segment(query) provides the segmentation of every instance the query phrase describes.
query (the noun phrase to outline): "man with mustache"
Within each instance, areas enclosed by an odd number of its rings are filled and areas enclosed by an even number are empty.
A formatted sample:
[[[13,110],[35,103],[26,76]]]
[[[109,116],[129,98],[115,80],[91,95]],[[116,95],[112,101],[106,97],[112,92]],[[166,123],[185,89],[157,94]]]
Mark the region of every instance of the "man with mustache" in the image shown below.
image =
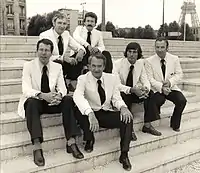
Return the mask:
[[[97,20],[97,16],[96,14],[92,12],[89,12],[85,14],[84,21],[84,26],[77,26],[73,34],[74,39],[83,46],[85,47],[86,51],[86,55],[84,56],[83,63],[84,67],[83,70],[87,71],[88,57],[92,54],[99,52],[101,52],[106,58],[106,66],[104,72],[111,73],[112,73],[113,64],[112,63],[112,58],[109,52],[105,50],[105,46],[104,45],[102,36],[101,32],[95,29],[94,27],[96,26]]]
[[[82,60],[85,53],[85,48],[78,43],[71,37],[69,33],[66,29],[68,24],[67,22],[67,18],[65,14],[61,12],[57,12],[52,19],[53,27],[50,29],[41,33],[40,35],[40,39],[45,38],[49,39],[53,42],[54,46],[54,49],[52,53],[51,60],[58,63],[62,64],[63,70],[64,75],[66,79],[72,80],[76,80],[79,75],[81,74],[82,64]],[[72,50],[76,52],[76,56],[72,57],[70,57],[66,54],[68,47],[72,49]]]

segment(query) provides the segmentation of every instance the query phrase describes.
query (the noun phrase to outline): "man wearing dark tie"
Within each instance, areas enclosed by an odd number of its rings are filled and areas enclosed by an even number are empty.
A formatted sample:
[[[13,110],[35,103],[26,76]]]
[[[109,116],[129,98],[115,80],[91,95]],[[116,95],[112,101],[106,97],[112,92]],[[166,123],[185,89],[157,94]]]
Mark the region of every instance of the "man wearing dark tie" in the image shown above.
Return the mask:
[[[64,75],[67,80],[68,78],[69,83],[67,84],[69,84],[71,80],[76,80],[79,75],[81,74],[82,66],[82,60],[85,53],[85,48],[78,43],[72,38],[67,30],[66,31],[67,25],[67,19],[66,15],[60,12],[57,12],[52,19],[53,27],[50,29],[41,33],[40,35],[40,39],[45,38],[49,39],[53,42],[54,46],[54,51],[53,49],[51,60],[58,63],[62,64],[63,70]],[[76,52],[76,56],[72,57],[69,57],[67,53],[68,49],[68,47],[72,49],[72,50]]]
[[[121,82],[120,89],[122,98],[131,111],[131,107],[132,103],[137,103],[144,102],[144,125],[142,129],[143,132],[152,134],[152,135],[160,136],[162,134],[154,128],[151,124],[150,122],[157,120],[157,116],[156,118],[155,115],[154,111],[155,111],[151,105],[151,96],[154,92],[150,90],[150,84],[147,77],[146,72],[144,65],[144,59],[140,59],[142,58],[142,52],[141,48],[139,44],[135,42],[130,42],[126,47],[124,54],[125,57],[115,61],[113,71],[113,73],[117,75],[119,78]],[[133,130],[132,137],[133,140],[137,140],[137,138]]]
[[[73,34],[74,39],[80,44],[85,47],[86,51],[86,55],[84,57],[83,61],[84,69],[88,70],[87,69],[88,58],[91,54],[95,53],[100,52],[106,57],[106,66],[104,72],[111,73],[112,73],[113,64],[112,63],[112,58],[109,52],[105,50],[105,47],[103,42],[102,33],[94,28],[96,26],[97,20],[97,16],[96,14],[92,12],[89,12],[85,14],[84,21],[84,26],[77,26]]]
[[[177,85],[180,81],[182,78],[182,71],[180,63],[178,56],[173,55],[167,52],[169,44],[167,40],[163,37],[159,37],[155,42],[155,46],[156,54],[146,59],[145,66],[147,74],[149,80],[151,85],[151,89],[152,89],[154,93],[152,97],[152,107],[153,107],[158,110],[157,111],[156,117],[160,118],[160,108],[164,103],[166,99],[169,100],[175,104],[175,107],[172,115],[170,121],[170,126],[174,131],[179,132],[180,128],[182,113],[185,107],[186,103],[186,99]]]
[[[74,103],[72,97],[66,95],[67,91],[64,82],[62,69],[61,65],[51,61],[49,61],[53,51],[53,43],[48,39],[43,39],[38,41],[37,46],[37,53],[38,57],[31,61],[24,64],[23,70],[22,81],[22,88],[23,94],[20,100],[18,108],[18,112],[21,117],[26,118],[27,125],[30,135],[33,146],[34,163],[39,166],[45,166],[45,161],[41,144],[43,141],[43,133],[42,126],[40,118],[41,114],[48,113],[62,113],[62,117],[65,136],[67,141],[66,148],[67,152],[72,154],[75,158],[80,159],[84,157],[78,148],[76,143],[77,139],[76,138],[81,135],[80,129],[78,127],[74,115]]]
[[[77,109],[75,115],[80,125],[84,132],[84,140],[86,141],[85,148],[84,148],[86,152],[92,152],[95,139],[93,133],[99,129],[99,127],[108,128],[120,128],[120,137],[121,139],[120,144],[121,154],[119,160],[123,165],[123,168],[127,170],[131,170],[131,164],[128,157],[129,145],[131,140],[132,128],[133,124],[131,112],[128,109],[121,97],[118,87],[120,83],[118,79],[115,75],[103,72],[105,67],[106,59],[103,54],[99,53],[94,54],[89,57],[89,72],[84,75],[79,76],[76,89],[73,96],[75,104],[77,105]]]

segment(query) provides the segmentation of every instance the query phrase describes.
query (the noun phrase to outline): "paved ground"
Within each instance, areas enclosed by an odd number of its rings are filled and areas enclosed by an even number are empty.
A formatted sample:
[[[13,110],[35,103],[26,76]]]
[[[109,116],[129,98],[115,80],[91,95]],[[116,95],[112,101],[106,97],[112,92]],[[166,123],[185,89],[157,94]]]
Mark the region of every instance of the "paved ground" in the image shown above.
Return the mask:
[[[191,162],[191,163],[187,165],[172,171],[168,172],[169,173],[200,173],[200,160],[196,160],[198,161]]]

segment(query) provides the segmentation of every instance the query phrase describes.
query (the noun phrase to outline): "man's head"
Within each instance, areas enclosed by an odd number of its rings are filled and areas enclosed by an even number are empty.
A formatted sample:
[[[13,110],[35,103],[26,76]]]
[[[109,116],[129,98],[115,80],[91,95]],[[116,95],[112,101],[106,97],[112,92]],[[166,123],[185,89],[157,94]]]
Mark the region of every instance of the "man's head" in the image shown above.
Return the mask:
[[[104,55],[101,53],[97,53],[92,55],[91,55],[88,60],[89,64],[89,69],[94,77],[98,79],[100,79],[102,75],[103,71],[105,68],[106,63],[106,59]]]
[[[131,64],[135,64],[136,60],[141,58],[142,56],[142,50],[139,44],[135,42],[132,42],[127,45],[125,50],[124,55],[128,60],[130,63]]]
[[[40,62],[45,65],[48,64],[50,58],[52,54],[53,48],[53,44],[51,40],[47,39],[42,39],[38,41],[37,44],[37,52]]]
[[[92,12],[89,12],[85,14],[84,23],[84,24],[86,27],[88,31],[92,31],[92,29],[96,26],[97,20],[97,15],[96,14]]]
[[[53,26],[53,27],[57,33],[59,35],[60,35],[66,30],[67,26],[67,18],[65,14],[60,12],[57,12],[54,16],[52,20]]]
[[[155,44],[155,50],[157,55],[162,59],[164,59],[166,55],[166,53],[168,50],[168,48],[169,44],[167,39],[163,37],[160,37],[156,39]]]

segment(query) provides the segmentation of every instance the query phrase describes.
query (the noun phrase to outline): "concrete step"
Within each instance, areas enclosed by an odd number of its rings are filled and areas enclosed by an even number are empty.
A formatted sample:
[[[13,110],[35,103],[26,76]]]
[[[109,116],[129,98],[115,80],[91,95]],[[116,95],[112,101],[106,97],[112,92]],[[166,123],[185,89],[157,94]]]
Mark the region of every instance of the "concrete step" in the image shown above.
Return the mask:
[[[49,149],[47,153],[46,151],[44,154],[46,161],[46,165],[43,167],[37,167],[33,162],[32,155],[21,156],[11,160],[6,160],[1,162],[1,168],[3,172],[16,173],[47,172],[71,173],[71,172],[75,173],[80,172],[94,168],[100,166],[107,164],[114,160],[117,160],[119,156],[119,137],[108,140],[96,141],[93,152],[88,154],[84,152],[84,159],[78,160],[74,159],[71,155],[67,154],[66,153],[65,149],[53,150]],[[185,156],[187,156],[195,154],[199,154],[200,150],[199,141],[198,137],[200,136],[200,126],[199,128],[200,119],[196,119],[182,123],[182,131],[178,133],[173,131],[169,127],[159,126],[158,130],[162,131],[163,135],[159,137],[154,136],[140,132],[137,133],[138,139],[136,142],[131,142],[129,156],[132,157],[139,157],[142,153],[155,152],[159,150],[158,154],[154,154],[150,157],[143,157],[145,158],[149,158],[147,162],[141,161],[140,164],[144,164],[151,163],[152,158],[159,158],[161,153],[165,154],[159,159],[152,159],[158,161],[166,155],[171,155],[179,151],[186,152]],[[171,147],[170,151],[166,150],[160,150],[167,146]],[[135,161],[132,161],[133,167],[133,171],[136,168]],[[32,154],[31,148],[29,148],[29,153]],[[173,148],[174,144],[178,147]],[[51,146],[47,145],[42,148]],[[9,154],[15,154],[13,152]],[[181,142],[188,141],[185,143]]]
[[[192,92],[200,93],[200,74],[199,77],[195,79],[186,79],[184,80],[182,85],[182,89],[185,90]]]
[[[13,95],[9,94],[5,95],[0,95],[0,107],[1,112],[11,112],[17,110],[18,103],[21,95],[22,94],[18,93],[16,94],[11,94]],[[190,92],[186,92],[186,94],[189,94],[185,96],[187,97],[187,96],[191,97],[189,96],[194,96],[194,94]]]
[[[185,79],[189,79],[200,78],[200,68],[195,68],[191,69],[183,69],[183,75],[184,73],[183,78],[183,82]]]
[[[31,154],[31,148],[32,146],[30,141],[30,137],[28,131],[21,131],[23,132],[19,132],[7,134],[3,134],[0,136],[1,138],[0,151],[1,156],[1,160],[10,159],[15,157],[24,155]],[[49,126],[51,124],[48,124],[48,126],[43,128],[44,138],[43,148],[46,151],[63,148],[65,147],[65,142],[66,140],[64,136],[64,131],[62,126],[61,125],[55,126]],[[184,130],[184,124],[191,121],[199,122],[200,123],[199,115],[200,111],[200,102],[196,104],[188,104],[183,113],[181,129],[183,128]],[[119,130],[115,129],[109,130],[105,129],[101,129],[100,131],[95,133],[96,139],[96,141],[111,139],[118,136],[119,134]],[[156,127],[159,126],[163,126],[168,127],[169,125],[169,117],[170,117],[173,110],[173,106],[169,108],[163,108],[161,112],[161,120],[157,121],[156,121],[152,124]],[[134,121],[134,130],[139,133],[138,131],[142,128],[143,124],[143,114],[142,112],[138,112],[135,116]],[[200,127],[198,124],[198,129],[200,132]],[[82,138],[80,138],[80,143],[82,140]],[[140,137],[138,136],[138,137],[140,141]],[[45,121],[44,119],[43,122]]]
[[[155,150],[136,156],[134,156],[130,157],[130,161],[132,164],[132,169],[129,173],[165,173],[169,171],[185,165],[200,158],[200,148],[198,145],[200,142],[200,138],[196,138],[198,139],[192,139],[186,142],[180,143],[182,144],[177,144],[170,146],[169,146]],[[93,169],[86,171],[82,172],[85,173],[108,173],[113,172],[118,173],[122,173],[126,172],[121,168],[121,166],[117,160],[100,167],[96,167]],[[192,172],[194,173],[198,173],[198,169],[197,172]],[[152,158],[156,158],[157,159],[152,159]],[[163,153],[162,157],[161,153]]]
[[[11,133],[27,131],[27,129],[25,119],[20,118],[17,113],[16,111],[14,112],[9,112],[1,113],[0,116],[0,134],[7,134]],[[62,120],[60,114],[46,114],[42,115],[42,123],[43,127],[57,126],[62,124]],[[133,104],[132,107],[132,113],[137,117],[141,117],[140,121],[142,122],[143,120],[143,111],[144,113],[143,105],[141,104]],[[200,99],[193,99],[193,103],[190,98],[187,97],[188,102],[187,107],[189,110],[189,112],[194,112],[199,110],[198,105],[200,101]],[[166,101],[166,102],[163,106],[161,111],[164,113],[170,113],[170,111],[172,112],[171,108],[169,107],[173,107],[173,105],[170,101]]]

